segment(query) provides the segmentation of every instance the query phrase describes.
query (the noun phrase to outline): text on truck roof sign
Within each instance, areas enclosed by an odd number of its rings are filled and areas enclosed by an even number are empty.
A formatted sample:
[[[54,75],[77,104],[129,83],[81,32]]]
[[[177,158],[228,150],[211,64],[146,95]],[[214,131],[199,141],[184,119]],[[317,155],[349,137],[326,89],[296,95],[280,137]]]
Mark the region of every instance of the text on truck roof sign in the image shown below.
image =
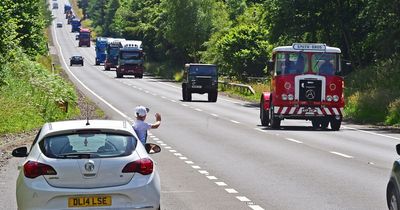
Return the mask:
[[[295,43],[292,45],[293,49],[298,50],[304,50],[321,51],[325,51],[326,49],[326,44],[309,43]]]

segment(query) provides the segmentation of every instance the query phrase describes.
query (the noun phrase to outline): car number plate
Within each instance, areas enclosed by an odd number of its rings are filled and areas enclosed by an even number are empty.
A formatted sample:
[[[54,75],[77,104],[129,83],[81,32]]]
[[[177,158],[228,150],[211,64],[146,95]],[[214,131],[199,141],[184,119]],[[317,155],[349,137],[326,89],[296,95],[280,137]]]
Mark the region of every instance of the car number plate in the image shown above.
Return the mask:
[[[78,207],[88,207],[107,206],[111,206],[112,204],[112,197],[107,195],[94,195],[96,196],[91,196],[73,197],[69,197],[68,200],[68,206],[69,208]]]
[[[200,85],[193,85],[192,88],[202,88],[202,86]]]
[[[317,111],[317,109],[313,108],[305,108],[302,110],[303,114],[310,115],[312,115],[316,113]]]

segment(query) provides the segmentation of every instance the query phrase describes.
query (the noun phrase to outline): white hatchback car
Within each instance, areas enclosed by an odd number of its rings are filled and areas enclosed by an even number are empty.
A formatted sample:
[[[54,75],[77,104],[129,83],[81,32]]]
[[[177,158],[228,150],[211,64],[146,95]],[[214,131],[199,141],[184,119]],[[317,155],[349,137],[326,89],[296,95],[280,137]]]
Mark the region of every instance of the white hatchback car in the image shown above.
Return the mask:
[[[26,157],[17,180],[17,202],[19,210],[56,209],[141,209],[160,209],[160,181],[156,166],[149,154],[161,152],[161,148],[155,144],[142,145],[129,123],[125,121],[103,120],[73,120],[47,123],[40,129],[28,153],[27,147],[19,147],[12,152],[14,157]]]

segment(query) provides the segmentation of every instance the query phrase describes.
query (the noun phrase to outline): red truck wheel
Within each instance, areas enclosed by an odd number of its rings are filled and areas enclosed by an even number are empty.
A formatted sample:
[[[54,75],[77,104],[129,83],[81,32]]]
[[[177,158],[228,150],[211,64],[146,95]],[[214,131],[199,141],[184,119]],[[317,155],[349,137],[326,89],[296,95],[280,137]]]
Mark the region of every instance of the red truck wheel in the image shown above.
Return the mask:
[[[269,124],[269,116],[268,112],[264,109],[264,103],[265,103],[263,99],[264,98],[261,98],[260,107],[260,115],[261,125],[264,126],[268,126]]]

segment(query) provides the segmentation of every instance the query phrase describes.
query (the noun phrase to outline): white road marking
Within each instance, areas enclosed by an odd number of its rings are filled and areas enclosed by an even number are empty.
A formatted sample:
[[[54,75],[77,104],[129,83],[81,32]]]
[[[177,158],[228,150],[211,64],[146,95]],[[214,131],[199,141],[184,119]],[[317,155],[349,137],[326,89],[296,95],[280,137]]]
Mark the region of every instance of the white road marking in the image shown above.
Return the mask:
[[[267,133],[267,131],[259,128],[253,128],[256,130],[262,132]]]
[[[167,146],[163,148],[167,149],[171,149],[173,147]]]
[[[234,189],[230,188],[227,188],[224,190],[231,194],[235,194],[239,192]]]
[[[333,151],[330,151],[330,153],[341,156],[347,158],[353,158],[353,156],[348,155],[341,153]]]
[[[156,142],[161,144],[162,143],[164,142],[160,140],[156,140],[155,137],[153,140],[157,141]]]
[[[201,112],[204,111],[198,108],[195,108],[196,112],[197,111]]]
[[[202,167],[195,165],[193,165],[192,168],[196,169],[200,169]]]
[[[248,205],[251,209],[256,210],[265,210],[263,208],[258,205]]]
[[[182,160],[187,160],[189,158],[185,157],[178,157]]]
[[[190,105],[185,104],[181,104],[181,105],[186,107]]]
[[[373,132],[370,131],[366,131],[350,127],[346,126],[341,126],[344,128],[345,128],[361,132],[366,133],[373,135],[375,135],[383,137],[390,138],[396,140],[400,140],[400,138],[395,137],[386,135]]]
[[[198,170],[199,173],[208,175],[210,173],[208,171],[204,170]]]
[[[217,117],[219,116],[216,114],[211,114],[212,116]]]
[[[178,151],[175,150],[169,150],[169,151],[174,153]]]
[[[213,176],[206,176],[208,179],[213,180],[217,180],[217,177]]]
[[[251,200],[244,196],[236,196],[236,197],[239,201],[246,202],[250,202]]]
[[[236,124],[240,124],[240,122],[233,120],[229,120],[232,122]]]
[[[238,104],[242,104],[242,103],[231,100],[221,98],[220,100],[221,100],[233,103]]]
[[[297,143],[302,144],[303,142],[290,138],[285,138],[286,140],[291,141]]]
[[[179,87],[172,85],[166,83],[160,82],[154,79],[149,79],[152,80],[160,84],[171,87],[177,89],[181,89],[181,87]]]
[[[174,153],[175,156],[182,156],[182,154],[180,153]]]
[[[163,143],[159,144],[162,146],[167,146],[167,144]]]
[[[192,161],[185,161],[185,163],[190,164],[194,164],[194,162]]]
[[[163,96],[160,98],[167,99],[165,98],[167,97]]]
[[[172,102],[176,103],[178,101],[174,100],[169,100]]]
[[[152,139],[156,141],[160,139],[156,137]]]
[[[215,182],[215,184],[217,184],[219,186],[227,186],[227,184],[223,182]]]

